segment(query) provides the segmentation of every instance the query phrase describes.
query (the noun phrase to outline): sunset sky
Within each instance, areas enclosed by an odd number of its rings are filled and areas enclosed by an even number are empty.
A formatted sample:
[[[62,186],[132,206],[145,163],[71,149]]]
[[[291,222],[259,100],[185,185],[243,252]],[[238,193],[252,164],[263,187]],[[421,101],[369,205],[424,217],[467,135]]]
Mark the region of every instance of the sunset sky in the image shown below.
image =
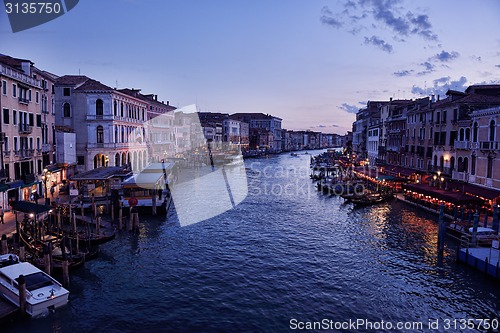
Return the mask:
[[[500,0],[445,0],[441,1],[357,0],[338,1],[298,0],[253,1],[217,0],[205,1],[181,0],[81,0],[76,7],[59,18],[29,30],[13,33],[4,9],[0,15],[0,53],[33,61],[37,67],[59,75],[82,73],[112,87],[141,88],[143,93],[157,94],[158,98],[179,107],[195,103],[201,111],[233,113],[238,112],[264,112],[283,118],[283,128],[304,129],[343,134],[350,130],[357,111],[370,100],[407,99],[445,93],[447,89],[464,90],[469,84],[486,83],[500,83]]]

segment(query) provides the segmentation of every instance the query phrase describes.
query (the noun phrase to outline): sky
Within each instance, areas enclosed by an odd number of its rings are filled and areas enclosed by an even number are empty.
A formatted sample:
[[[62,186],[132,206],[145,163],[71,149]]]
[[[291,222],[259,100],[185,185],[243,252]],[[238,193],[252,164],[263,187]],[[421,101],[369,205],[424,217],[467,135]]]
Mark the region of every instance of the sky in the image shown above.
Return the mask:
[[[144,94],[157,94],[159,99],[178,107],[194,104],[202,111],[230,113],[243,112],[261,112],[283,118],[283,128],[344,134],[351,129],[357,111],[369,101],[379,100],[420,98],[434,94],[443,96],[448,89],[463,90],[471,84],[500,83],[500,1],[496,0],[405,0],[255,0],[251,1],[219,0],[82,0],[71,10],[54,20],[24,31],[13,33],[5,10],[0,10],[0,53],[33,61],[37,67],[58,75],[77,74],[86,75],[112,87],[141,89]]]

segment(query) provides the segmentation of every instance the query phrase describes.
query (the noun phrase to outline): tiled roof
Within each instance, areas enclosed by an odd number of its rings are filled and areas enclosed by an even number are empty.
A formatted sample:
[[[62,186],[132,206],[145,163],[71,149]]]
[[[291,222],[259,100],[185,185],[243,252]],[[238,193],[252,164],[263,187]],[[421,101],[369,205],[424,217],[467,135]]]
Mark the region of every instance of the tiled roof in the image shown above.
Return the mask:
[[[56,84],[61,85],[74,85],[82,83],[89,79],[88,77],[80,75],[65,75],[60,77],[56,80]]]
[[[89,79],[86,81],[81,85],[77,88],[76,87],[75,91],[114,91],[114,89],[101,83],[101,82],[91,79]]]
[[[21,66],[22,62],[31,62],[30,60],[14,58],[6,55],[0,54],[0,63],[3,63],[9,66],[19,69],[21,69]]]

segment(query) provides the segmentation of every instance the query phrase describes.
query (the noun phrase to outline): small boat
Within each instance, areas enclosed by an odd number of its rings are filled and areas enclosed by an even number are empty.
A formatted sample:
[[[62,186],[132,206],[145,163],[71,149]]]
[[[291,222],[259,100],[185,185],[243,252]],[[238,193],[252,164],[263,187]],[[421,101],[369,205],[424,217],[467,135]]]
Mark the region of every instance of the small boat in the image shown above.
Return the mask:
[[[4,255],[0,255],[0,268],[12,265],[18,263],[19,263],[19,259],[17,255],[13,254],[2,254]]]
[[[358,196],[354,196],[350,198],[350,201],[354,203],[356,205],[371,205],[383,202],[393,198],[393,197],[392,193],[382,194],[384,193],[368,193],[370,194],[366,194]]]
[[[290,153],[291,157],[298,157],[298,154],[296,153],[291,153],[291,155]]]
[[[491,246],[493,241],[496,240],[500,240],[500,237],[498,232],[491,228],[485,227],[477,227],[476,230],[476,234],[477,246],[489,247]],[[474,231],[474,227],[470,227],[468,230],[469,235],[472,240],[472,236]]]
[[[52,311],[67,304],[70,292],[66,289],[56,280],[30,263],[24,262],[19,262],[0,268],[0,292],[5,299],[19,307],[19,280],[21,275],[24,277],[26,289],[26,313],[32,317],[36,317],[47,314]]]

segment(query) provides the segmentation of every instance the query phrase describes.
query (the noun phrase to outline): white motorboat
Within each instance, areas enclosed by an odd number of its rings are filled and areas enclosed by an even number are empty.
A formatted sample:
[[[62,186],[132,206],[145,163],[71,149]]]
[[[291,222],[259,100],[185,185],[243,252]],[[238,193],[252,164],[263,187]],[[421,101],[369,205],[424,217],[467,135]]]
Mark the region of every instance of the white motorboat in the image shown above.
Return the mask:
[[[3,297],[15,305],[19,307],[19,297],[18,280],[21,274],[24,276],[26,289],[26,313],[32,317],[36,317],[47,314],[52,311],[68,303],[69,291],[63,287],[60,283],[41,270],[29,263],[25,262],[19,262],[0,268],[0,292]]]

